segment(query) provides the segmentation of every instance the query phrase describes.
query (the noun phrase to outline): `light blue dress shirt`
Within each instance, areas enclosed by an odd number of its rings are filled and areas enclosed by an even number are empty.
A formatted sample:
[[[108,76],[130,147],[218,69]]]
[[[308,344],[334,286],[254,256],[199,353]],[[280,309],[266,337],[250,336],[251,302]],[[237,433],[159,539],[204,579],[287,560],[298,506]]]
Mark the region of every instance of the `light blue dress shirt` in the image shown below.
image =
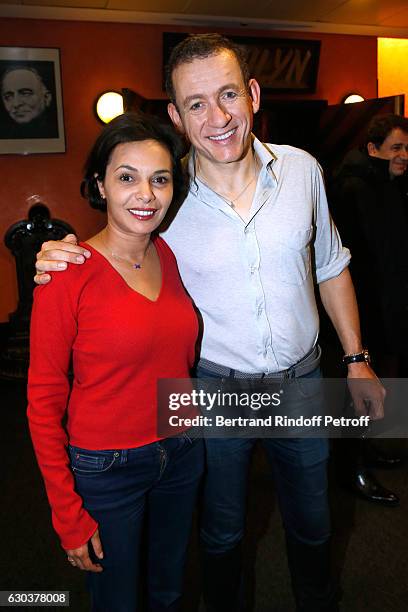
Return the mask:
[[[288,368],[303,358],[315,345],[320,327],[314,292],[314,285],[339,275],[349,263],[350,252],[343,247],[337,230],[329,214],[321,168],[311,155],[292,146],[263,144],[254,137],[253,146],[261,168],[248,220],[244,221],[225,200],[194,176],[194,150],[190,151],[189,168],[192,178],[189,193],[169,228],[162,235],[175,253],[184,285],[201,313],[204,326],[201,357],[219,364],[248,373],[261,372],[269,373]]]

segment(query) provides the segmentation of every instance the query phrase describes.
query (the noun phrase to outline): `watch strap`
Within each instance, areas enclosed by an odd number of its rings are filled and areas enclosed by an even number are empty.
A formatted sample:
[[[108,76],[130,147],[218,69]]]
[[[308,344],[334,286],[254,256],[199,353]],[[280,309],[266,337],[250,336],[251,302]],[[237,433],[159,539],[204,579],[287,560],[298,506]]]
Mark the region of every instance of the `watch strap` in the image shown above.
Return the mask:
[[[352,363],[363,362],[370,363],[371,359],[370,360],[370,355],[367,349],[363,349],[362,351],[354,354],[348,354],[343,356],[342,360],[345,365],[348,365]]]

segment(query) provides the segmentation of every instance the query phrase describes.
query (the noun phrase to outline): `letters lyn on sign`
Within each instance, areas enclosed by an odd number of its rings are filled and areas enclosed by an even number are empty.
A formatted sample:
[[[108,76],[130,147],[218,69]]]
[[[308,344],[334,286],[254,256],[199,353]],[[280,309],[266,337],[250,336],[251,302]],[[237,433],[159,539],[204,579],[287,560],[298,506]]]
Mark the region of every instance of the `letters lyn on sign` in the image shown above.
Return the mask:
[[[309,49],[305,50],[289,48],[283,49],[279,47],[272,49],[267,48],[263,49],[253,46],[249,46],[248,51],[248,56],[250,72],[260,83],[264,88],[285,89],[303,89],[308,86],[306,77],[312,60],[312,54]]]
[[[313,93],[316,88],[321,41],[310,40],[246,37],[232,36],[231,39],[245,48],[251,75],[256,78],[264,91],[299,93]],[[185,38],[188,34],[163,33],[163,61],[164,65],[173,47]]]

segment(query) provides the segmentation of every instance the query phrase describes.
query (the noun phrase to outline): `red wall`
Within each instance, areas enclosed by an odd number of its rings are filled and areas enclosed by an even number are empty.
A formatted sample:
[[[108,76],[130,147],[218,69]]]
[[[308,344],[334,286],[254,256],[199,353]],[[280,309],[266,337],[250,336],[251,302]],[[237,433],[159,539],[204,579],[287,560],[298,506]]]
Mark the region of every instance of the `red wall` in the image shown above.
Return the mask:
[[[100,128],[92,110],[97,94],[107,89],[131,88],[147,98],[162,98],[161,35],[163,31],[177,31],[175,27],[129,24],[1,19],[0,24],[0,39],[3,46],[59,47],[61,55],[66,144],[66,154],[40,154],[28,156],[0,155],[0,239],[11,224],[26,217],[30,205],[27,201],[32,195],[38,195],[43,203],[49,207],[52,216],[66,221],[73,225],[82,239],[86,239],[102,227],[104,220],[102,214],[92,210],[78,194],[82,166],[88,150]],[[364,97],[376,97],[377,61],[377,43],[375,37],[286,33],[274,33],[273,36],[320,39],[322,43],[317,92],[308,98],[326,99],[331,103],[338,103],[344,94],[356,86]],[[7,321],[9,313],[15,309],[17,298],[14,261],[7,249],[0,243],[0,321]],[[231,30],[230,34],[271,36],[271,32]]]

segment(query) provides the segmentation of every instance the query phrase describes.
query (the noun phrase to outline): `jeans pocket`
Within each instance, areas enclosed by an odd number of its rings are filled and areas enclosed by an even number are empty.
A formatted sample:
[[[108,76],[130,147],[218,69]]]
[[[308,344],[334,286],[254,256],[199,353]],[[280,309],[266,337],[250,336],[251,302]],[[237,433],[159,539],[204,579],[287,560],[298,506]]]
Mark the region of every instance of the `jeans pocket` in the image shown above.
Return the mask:
[[[80,448],[69,445],[68,450],[69,452],[71,468],[74,473],[83,476],[94,476],[109,471],[114,466],[115,462],[120,455],[120,453],[114,450],[102,451],[97,451]]]
[[[182,437],[187,443],[191,445],[195,443],[198,440],[202,438],[198,437],[200,436],[194,435],[194,427],[193,429],[189,429],[188,432],[184,431],[182,433]]]

